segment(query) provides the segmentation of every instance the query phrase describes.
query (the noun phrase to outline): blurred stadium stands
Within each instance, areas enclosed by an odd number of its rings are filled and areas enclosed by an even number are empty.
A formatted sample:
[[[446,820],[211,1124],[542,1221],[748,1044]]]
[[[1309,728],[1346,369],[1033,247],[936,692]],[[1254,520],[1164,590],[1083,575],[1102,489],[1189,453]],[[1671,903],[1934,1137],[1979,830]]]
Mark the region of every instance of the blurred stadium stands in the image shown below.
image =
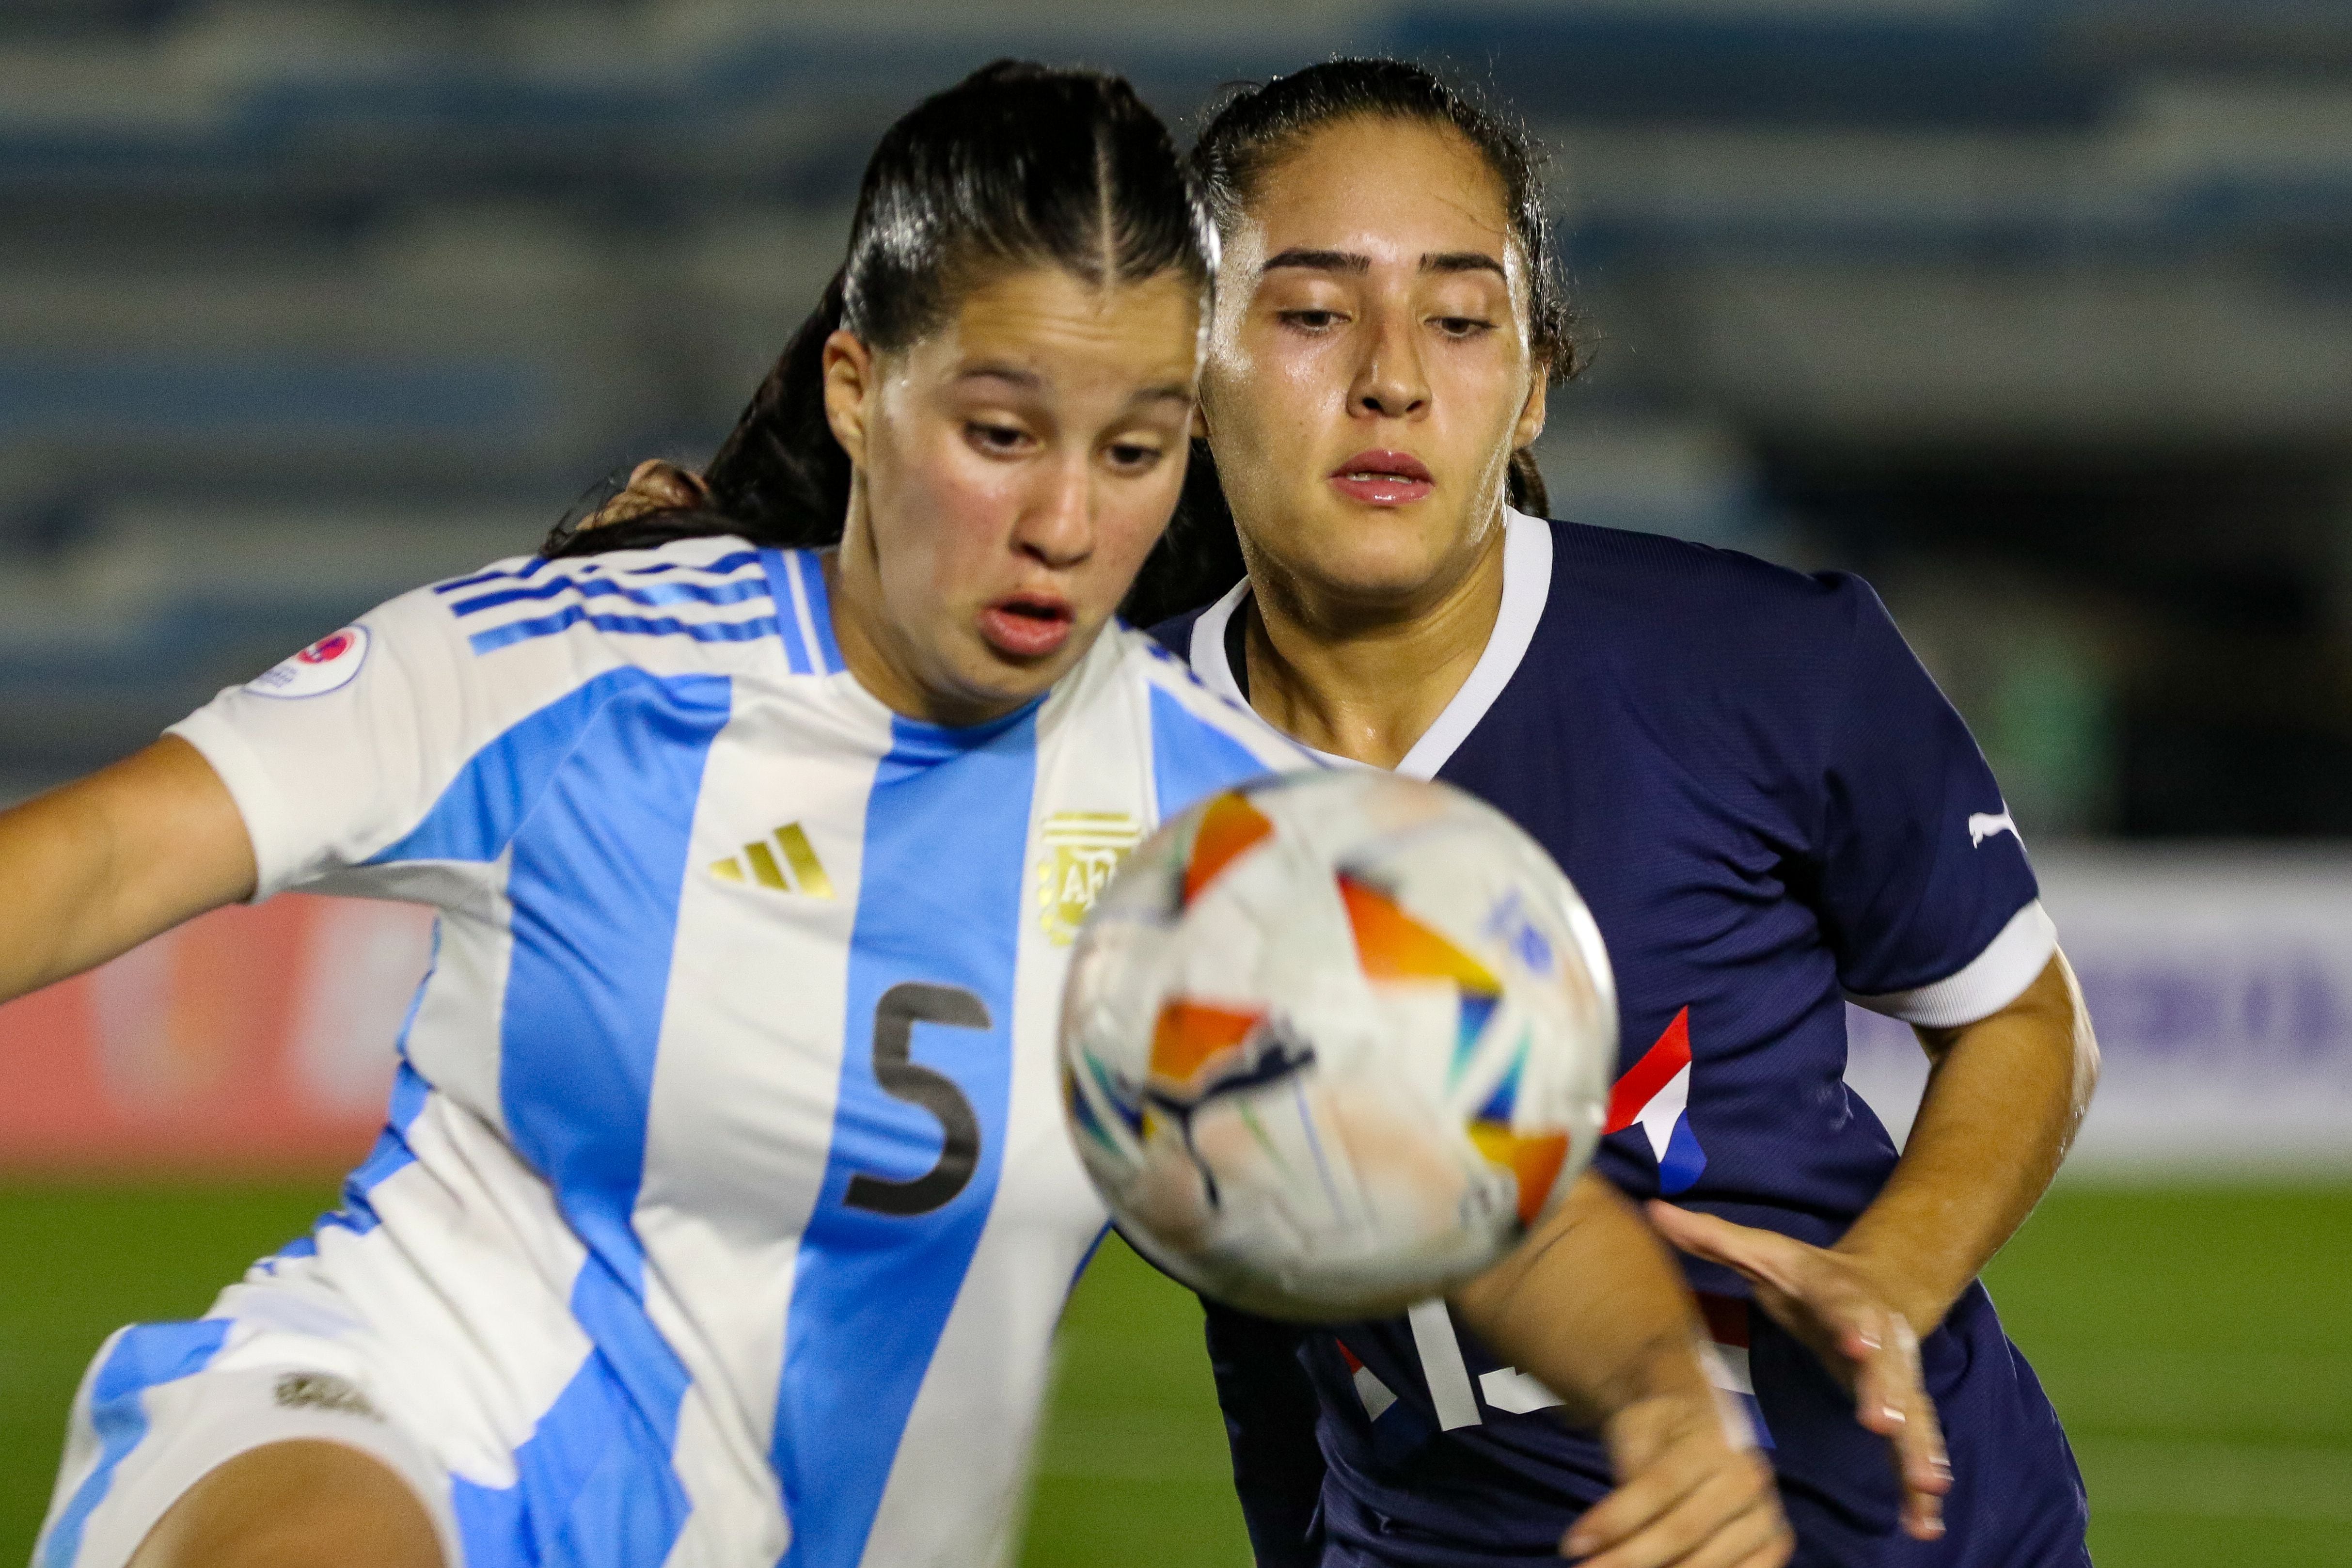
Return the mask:
[[[2059,1194],[1993,1272],[2005,1316],[2050,1380],[2091,1478],[2102,1563],[2341,1563],[2352,1494],[2342,1173],[2352,1167],[2352,0],[1213,0],[1159,8],[1034,0],[0,0],[0,805],[131,750],[201,700],[406,586],[530,548],[574,497],[638,457],[705,458],[830,272],[872,138],[916,97],[1003,53],[1114,66],[1188,121],[1220,85],[1348,50],[1414,56],[1506,94],[1555,151],[1556,216],[1596,352],[1591,374],[1557,396],[1542,454],[1557,514],[1866,572],[1992,753],[2093,1000],[2108,1069],[2074,1169],[2196,1181],[2241,1166],[2332,1188]],[[186,1173],[327,1169],[366,1147],[425,928],[400,907],[286,898],[219,914],[0,1013],[0,1556],[28,1549],[73,1384],[100,1334],[129,1316],[182,1316],[325,1201],[326,1184],[216,1191]],[[1233,1562],[1243,1548],[1192,1307],[1113,1247],[1068,1319],[1061,1401],[1045,1445],[1028,1563]],[[1905,1032],[1858,1014],[1852,1081],[1900,1129],[1925,1068]],[[2050,844],[2050,839],[2318,837],[2336,844]],[[70,1182],[147,1171],[152,1190]]]
[[[582,488],[634,457],[706,455],[827,275],[872,136],[915,96],[1004,52],[1118,66],[1171,115],[1190,116],[1220,85],[1344,49],[1410,54],[1498,87],[1554,147],[1559,225],[1598,348],[1590,379],[1559,397],[1543,453],[1560,515],[1687,535],[1873,576],[1996,756],[2028,834],[2352,834],[2352,7],[2319,0],[1622,0],[1622,4],[1234,3],[1115,11],[1066,0],[996,6],[840,0],[7,1],[0,7],[0,798],[119,755],[200,700],[400,587],[528,547]]]

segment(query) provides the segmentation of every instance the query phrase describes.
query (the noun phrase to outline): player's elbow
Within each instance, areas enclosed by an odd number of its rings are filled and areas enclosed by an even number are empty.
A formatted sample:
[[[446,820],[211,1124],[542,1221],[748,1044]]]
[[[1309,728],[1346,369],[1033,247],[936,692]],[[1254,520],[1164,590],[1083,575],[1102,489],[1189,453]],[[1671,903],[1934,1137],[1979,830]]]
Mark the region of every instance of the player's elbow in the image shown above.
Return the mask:
[[[2054,951],[2042,974],[2007,1011],[2016,1027],[2011,1037],[2023,1041],[2038,1064],[2031,1068],[2031,1079],[2047,1085],[2049,1097],[2055,1102],[2063,1145],[2070,1146],[2090,1103],[2100,1074],[2101,1058],[2093,1025],[2079,983],[2063,951]]]
[[[2101,1073],[2101,1056],[2090,1014],[2074,973],[2062,951],[2053,952],[2051,967],[2062,984],[2065,1000],[2064,1048],[2070,1053],[2074,1113],[2077,1123],[2088,1106]]]

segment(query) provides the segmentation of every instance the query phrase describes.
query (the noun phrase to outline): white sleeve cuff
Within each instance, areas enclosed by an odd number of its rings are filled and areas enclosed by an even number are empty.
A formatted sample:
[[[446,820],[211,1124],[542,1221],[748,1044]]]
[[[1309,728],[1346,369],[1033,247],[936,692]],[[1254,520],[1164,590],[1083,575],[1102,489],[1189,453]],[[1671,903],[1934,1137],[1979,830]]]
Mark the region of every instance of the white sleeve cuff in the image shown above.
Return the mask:
[[[1986,1018],[2013,1002],[2042,972],[2057,947],[2054,925],[2038,900],[2024,906],[1973,960],[1948,977],[1915,989],[1877,995],[1846,994],[1855,1005],[1916,1026],[1933,1028],[1957,1027]]]
[[[224,782],[243,820],[257,864],[257,887],[249,902],[259,903],[275,894],[294,879],[293,856],[277,839],[289,819],[278,790],[250,745],[218,714],[208,708],[199,710],[164,731],[194,746]]]

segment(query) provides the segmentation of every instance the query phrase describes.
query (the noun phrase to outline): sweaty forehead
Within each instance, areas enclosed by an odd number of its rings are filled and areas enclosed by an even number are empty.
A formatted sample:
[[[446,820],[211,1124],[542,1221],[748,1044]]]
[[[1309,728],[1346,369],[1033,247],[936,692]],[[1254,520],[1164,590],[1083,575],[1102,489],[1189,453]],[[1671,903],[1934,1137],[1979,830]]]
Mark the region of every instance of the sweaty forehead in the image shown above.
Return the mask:
[[[1355,117],[1319,127],[1297,140],[1263,171],[1251,195],[1237,248],[1254,253],[1255,261],[1291,249],[1339,250],[1386,260],[1474,251],[1503,255],[1512,240],[1503,184],[1469,140],[1450,125],[1387,118]]]

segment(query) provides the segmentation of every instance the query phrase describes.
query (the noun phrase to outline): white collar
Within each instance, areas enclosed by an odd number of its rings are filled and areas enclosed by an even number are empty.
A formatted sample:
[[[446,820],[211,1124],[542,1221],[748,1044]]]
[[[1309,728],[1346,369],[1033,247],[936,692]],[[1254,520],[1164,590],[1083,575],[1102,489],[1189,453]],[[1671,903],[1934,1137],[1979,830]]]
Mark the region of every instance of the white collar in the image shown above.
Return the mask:
[[[1520,665],[1547,605],[1553,568],[1553,538],[1549,523],[1506,508],[1503,600],[1496,622],[1480,658],[1460,689],[1399,763],[1395,771],[1415,778],[1433,778],[1491,708]],[[1194,624],[1188,658],[1195,676],[1212,689],[1266,722],[1246,701],[1226,658],[1226,636],[1231,618],[1250,590],[1245,578],[1202,613]],[[1328,762],[1357,766],[1353,760],[1317,752]]]

